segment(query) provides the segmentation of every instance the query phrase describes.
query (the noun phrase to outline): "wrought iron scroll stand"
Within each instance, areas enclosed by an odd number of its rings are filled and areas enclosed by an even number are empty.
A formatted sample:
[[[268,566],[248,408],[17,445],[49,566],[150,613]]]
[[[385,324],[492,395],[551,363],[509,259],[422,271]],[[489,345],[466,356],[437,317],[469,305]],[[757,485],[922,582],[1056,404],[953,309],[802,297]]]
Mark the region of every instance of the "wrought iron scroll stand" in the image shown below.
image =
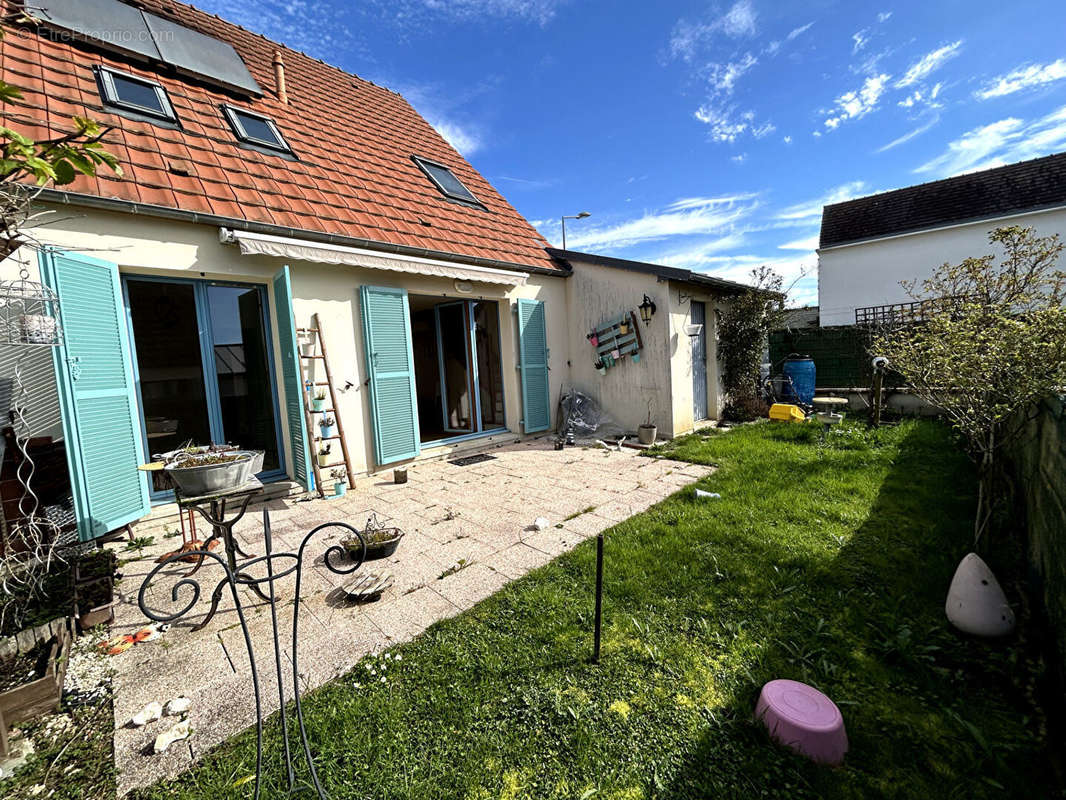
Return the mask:
[[[292,631],[293,698],[303,754],[307,764],[313,788],[321,800],[328,800],[315,768],[304,722],[299,684],[298,635],[302,571],[306,547],[313,536],[327,529],[338,528],[357,537],[362,546],[359,558],[349,565],[337,566],[332,559],[349,558],[348,551],[339,545],[333,545],[326,549],[322,559],[328,569],[338,575],[352,574],[361,566],[366,557],[366,542],[361,532],[346,523],[332,522],[319,525],[306,534],[296,552],[273,553],[269,515],[265,508],[263,514],[265,554],[242,564],[240,572],[233,570],[222,556],[207,550],[178,553],[158,565],[147,575],[139,590],[138,603],[141,610],[147,617],[157,622],[170,623],[182,618],[194,608],[201,594],[201,585],[187,574],[169,576],[180,578],[171,588],[171,600],[179,604],[179,594],[186,588],[192,592],[191,599],[176,612],[166,613],[150,608],[146,601],[145,593],[160,571],[170,565],[183,566],[182,559],[192,555],[215,561],[227,573],[220,586],[229,586],[244,638],[252,679],[256,709],[256,762],[254,800],[260,798],[263,752],[263,708],[258,670],[250,634],[238,587],[246,586],[265,596],[270,607],[274,663],[278,685],[280,725],[289,796],[297,790],[293,754],[290,750],[285,688],[282,664],[282,646],[280,641],[275,582],[295,573]],[[255,578],[247,570],[261,562],[265,565],[266,577]],[[290,563],[275,573],[275,560]]]

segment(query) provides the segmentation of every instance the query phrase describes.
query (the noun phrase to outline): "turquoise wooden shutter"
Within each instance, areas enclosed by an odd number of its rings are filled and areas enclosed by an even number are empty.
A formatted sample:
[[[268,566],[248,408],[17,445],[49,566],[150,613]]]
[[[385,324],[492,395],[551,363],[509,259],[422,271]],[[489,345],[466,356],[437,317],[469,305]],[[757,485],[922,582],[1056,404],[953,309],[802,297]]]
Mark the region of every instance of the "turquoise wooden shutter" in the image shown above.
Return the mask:
[[[309,468],[310,460],[306,424],[304,390],[299,363],[289,268],[286,264],[274,277],[273,284],[279,343],[282,359],[282,373],[285,399],[284,406],[287,421],[294,468],[293,478],[309,491],[314,488],[314,478]]]
[[[61,405],[66,454],[71,477],[79,539],[86,541],[106,534],[146,515],[150,510],[147,481],[138,467],[145,462],[132,366],[132,358],[117,265],[85,256],[46,250],[40,260],[43,280],[59,294],[64,344],[52,352]]]
[[[362,286],[361,299],[367,369],[369,381],[376,464],[383,465],[416,457],[420,451],[420,442],[411,333],[407,292],[402,289]]]
[[[523,426],[526,433],[547,430],[550,424],[550,409],[548,355],[544,302],[520,298],[517,303],[519,342],[519,361],[523,406]]]

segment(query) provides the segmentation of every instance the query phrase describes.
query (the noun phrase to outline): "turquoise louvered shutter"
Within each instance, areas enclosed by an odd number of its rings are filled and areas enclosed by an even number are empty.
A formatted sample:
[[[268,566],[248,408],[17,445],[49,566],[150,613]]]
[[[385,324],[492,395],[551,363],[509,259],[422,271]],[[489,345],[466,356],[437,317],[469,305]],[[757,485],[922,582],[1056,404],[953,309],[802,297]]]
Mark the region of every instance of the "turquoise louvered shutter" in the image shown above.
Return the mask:
[[[71,478],[79,539],[86,541],[106,534],[146,515],[150,510],[147,481],[138,468],[145,461],[128,334],[117,265],[84,256],[46,250],[41,257],[42,278],[59,294],[64,344],[52,352],[60,399],[66,452]]]
[[[306,423],[303,383],[298,358],[297,341],[289,269],[287,265],[274,276],[273,283],[279,345],[282,358],[282,373],[285,400],[284,408],[287,421],[294,469],[293,478],[308,490],[314,489],[314,479],[309,467],[310,461]]]
[[[375,451],[377,465],[383,465],[415,457],[420,453],[420,442],[411,333],[407,291],[402,289],[362,286],[361,301]]]
[[[517,304],[519,343],[519,365],[520,369],[523,407],[523,426],[526,433],[547,430],[550,424],[550,411],[548,353],[544,303],[536,300],[518,299]]]

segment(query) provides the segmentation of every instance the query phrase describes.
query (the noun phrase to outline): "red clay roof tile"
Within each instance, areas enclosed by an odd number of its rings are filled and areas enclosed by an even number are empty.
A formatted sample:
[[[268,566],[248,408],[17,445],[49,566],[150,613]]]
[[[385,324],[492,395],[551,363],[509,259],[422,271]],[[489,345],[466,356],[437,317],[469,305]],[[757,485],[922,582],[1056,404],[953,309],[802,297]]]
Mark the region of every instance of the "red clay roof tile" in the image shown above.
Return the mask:
[[[105,139],[112,151],[121,154],[128,177],[77,178],[68,191],[132,200],[258,222],[557,270],[539,233],[399,95],[194,8],[169,0],[139,0],[137,6],[233,45],[265,93],[260,99],[236,99],[221,90],[150,69],[114,54],[37,35],[33,30],[8,27],[0,48],[0,76],[27,91],[25,104],[4,109],[4,122],[38,137],[71,130],[70,115],[87,115],[115,128]],[[106,111],[98,93],[92,65],[109,66],[159,81],[167,90],[181,127],[173,130]],[[236,140],[220,109],[225,102],[271,116],[294,150],[295,160],[246,148]],[[484,205],[484,209],[457,204],[444,197],[411,160],[414,154],[448,165]],[[285,67],[289,105],[276,99],[273,56],[280,51]],[[179,175],[167,167],[167,161],[187,161],[193,168],[191,175]],[[12,0],[0,0],[6,12],[12,9]]]

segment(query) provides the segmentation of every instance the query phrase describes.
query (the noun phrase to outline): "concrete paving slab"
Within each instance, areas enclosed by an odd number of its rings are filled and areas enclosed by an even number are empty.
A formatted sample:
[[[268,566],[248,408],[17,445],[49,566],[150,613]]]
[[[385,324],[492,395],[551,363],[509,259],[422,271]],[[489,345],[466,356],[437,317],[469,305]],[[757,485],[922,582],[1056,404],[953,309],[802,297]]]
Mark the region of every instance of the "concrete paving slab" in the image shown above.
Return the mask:
[[[548,436],[491,449],[494,460],[468,468],[434,460],[411,467],[408,485],[392,485],[390,472],[356,481],[345,500],[269,500],[275,552],[295,549],[315,525],[339,519],[362,529],[371,513],[407,533],[393,557],[365,563],[359,572],[391,571],[395,583],[376,602],[355,604],[340,589],[352,576],[336,576],[322,564],[322,553],[344,536],[340,531],[319,534],[308,545],[302,580],[299,663],[301,689],[312,689],[348,671],[366,654],[412,638],[437,621],[461,612],[538,566],[710,472],[711,468],[643,457],[636,451],[571,448],[555,452]],[[227,590],[217,615],[204,631],[189,630],[207,611],[210,594],[221,574],[208,562],[196,576],[203,591],[188,620],[175,624],[159,643],[141,644],[116,659],[115,752],[122,793],[180,773],[210,748],[255,722],[247,658],[235,608]],[[136,731],[121,727],[149,698],[163,701],[183,691],[193,698],[194,739],[161,757],[145,754],[157,731]],[[123,563],[115,633],[133,632],[148,622],[137,606],[137,592],[157,556],[180,545],[180,537],[163,538],[157,524],[153,542],[139,551],[116,546]],[[278,707],[268,607],[245,588],[240,591],[261,668],[262,694],[267,711]],[[290,575],[276,584],[287,682],[293,678],[289,643],[295,576]],[[246,550],[263,553],[261,506],[252,506],[235,531]],[[156,578],[150,593],[153,607],[173,608],[168,593],[188,567],[180,567]],[[552,526],[540,533],[530,528],[536,516],[548,516]],[[461,558],[469,565],[443,578],[439,577]],[[209,529],[198,523],[201,536]]]

